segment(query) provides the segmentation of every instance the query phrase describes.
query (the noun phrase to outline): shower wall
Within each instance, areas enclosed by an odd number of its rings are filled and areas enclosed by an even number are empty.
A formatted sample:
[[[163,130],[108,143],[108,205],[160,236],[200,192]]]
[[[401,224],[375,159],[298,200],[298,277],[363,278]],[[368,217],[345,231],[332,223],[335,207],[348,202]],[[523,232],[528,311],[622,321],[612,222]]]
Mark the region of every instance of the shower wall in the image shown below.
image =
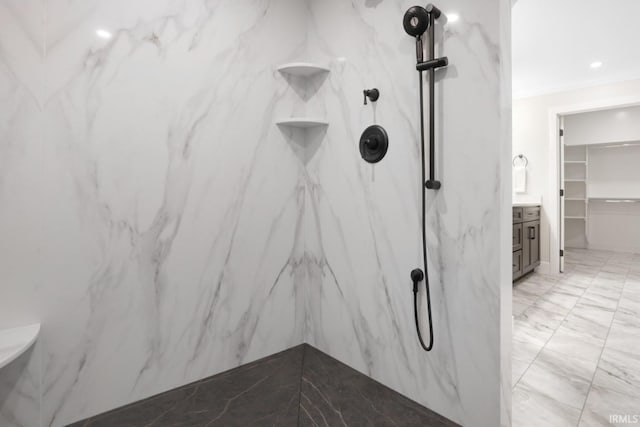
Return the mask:
[[[428,191],[427,231],[435,340],[434,351],[426,354],[420,347],[415,334],[411,270],[421,266],[418,79],[414,40],[402,30],[402,16],[415,0],[312,1],[309,28],[309,55],[318,62],[331,62],[332,70],[327,82],[320,87],[314,107],[331,122],[326,137],[308,165],[309,185],[305,223],[307,259],[309,263],[309,329],[306,340],[312,345],[462,425],[487,426],[509,425],[509,367],[501,365],[501,325],[509,342],[509,310],[500,309],[500,293],[509,293],[508,249],[510,245],[509,180],[501,181],[510,158],[510,119],[509,2],[461,0],[440,2],[444,12],[459,12],[460,21],[437,27],[438,51],[449,57],[450,67],[437,73],[436,104],[437,176],[443,182],[440,192]],[[374,122],[385,127],[390,135],[389,151],[382,162],[370,166],[359,157],[357,142],[362,131]],[[362,90],[375,87],[382,93],[377,103],[363,106]],[[422,306],[423,333],[428,332]]]
[[[62,425],[207,376],[302,343],[304,326],[302,284],[304,176],[302,163],[274,122],[274,117],[297,107],[298,99],[273,66],[300,55],[306,40],[290,34],[304,34],[305,3],[294,0],[108,0],[0,0],[0,323],[0,329],[38,321],[44,326],[36,348],[0,373],[0,426]]]
[[[414,41],[402,30],[401,17],[414,0],[0,0],[0,329],[40,320],[44,328],[34,349],[0,373],[0,426],[60,426],[219,372],[306,342],[449,418],[464,425],[508,425],[508,379],[502,384],[500,343],[510,319],[503,293],[510,289],[509,256],[510,235],[509,178],[509,123],[508,1],[451,0],[441,5],[445,12],[456,11],[462,18],[438,34],[438,50],[450,57],[450,68],[437,73],[437,167],[444,189],[428,193],[428,235],[436,344],[432,353],[424,353],[416,341],[409,270],[420,266],[420,187],[417,82]],[[388,157],[374,167],[361,161],[356,144],[362,130],[374,122],[384,126],[391,136]],[[307,79],[284,77],[274,67],[291,60],[314,60],[331,67],[331,73]],[[274,126],[275,119],[303,114],[328,118],[329,128],[303,132]],[[375,86],[382,91],[378,103],[363,106],[362,90]]]

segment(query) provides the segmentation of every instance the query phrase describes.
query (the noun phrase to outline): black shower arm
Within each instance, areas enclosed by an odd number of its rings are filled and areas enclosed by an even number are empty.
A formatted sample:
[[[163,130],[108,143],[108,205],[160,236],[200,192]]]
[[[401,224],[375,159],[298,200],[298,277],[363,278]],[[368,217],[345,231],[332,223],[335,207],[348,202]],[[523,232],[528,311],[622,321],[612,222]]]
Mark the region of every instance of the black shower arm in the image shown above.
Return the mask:
[[[442,12],[436,6],[432,4],[428,4],[425,9],[429,14],[433,15],[434,19],[438,19],[441,16]]]

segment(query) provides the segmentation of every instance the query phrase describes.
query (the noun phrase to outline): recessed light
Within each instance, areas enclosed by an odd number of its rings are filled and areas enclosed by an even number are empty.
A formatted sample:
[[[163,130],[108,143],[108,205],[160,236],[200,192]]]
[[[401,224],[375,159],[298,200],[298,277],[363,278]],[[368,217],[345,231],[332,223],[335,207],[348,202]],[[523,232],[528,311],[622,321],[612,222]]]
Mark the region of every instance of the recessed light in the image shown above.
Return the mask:
[[[597,68],[601,67],[604,64],[600,61],[595,61],[590,64],[590,67],[594,69]]]
[[[448,24],[449,23],[454,23],[458,21],[459,19],[459,15],[456,13],[452,12],[446,14]]]
[[[97,29],[95,32],[98,37],[105,39],[111,39],[112,37],[112,33],[106,30],[102,29]]]

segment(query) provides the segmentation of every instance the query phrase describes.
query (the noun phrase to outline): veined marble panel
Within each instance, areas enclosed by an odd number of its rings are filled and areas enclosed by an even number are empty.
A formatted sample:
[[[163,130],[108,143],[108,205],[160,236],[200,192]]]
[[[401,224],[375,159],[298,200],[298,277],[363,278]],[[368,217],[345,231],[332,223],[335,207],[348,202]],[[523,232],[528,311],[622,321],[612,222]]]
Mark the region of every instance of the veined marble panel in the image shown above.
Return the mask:
[[[277,64],[293,60],[304,47],[304,40],[290,36],[304,31],[305,5],[293,0],[219,0],[11,1],[0,1],[0,108],[1,162],[0,205],[11,208],[0,213],[2,290],[1,322],[18,322],[16,315],[42,320],[42,425],[59,426],[239,365],[303,342],[302,286],[304,177],[302,164],[273,122],[281,110],[292,110],[291,88],[275,70]],[[0,408],[3,416],[18,407],[20,388]]]
[[[410,271],[421,265],[418,79],[414,39],[404,32],[401,18],[414,1],[327,0],[311,2],[309,45],[310,60],[331,64],[331,74],[316,95],[315,110],[326,114],[330,123],[325,140],[308,164],[309,180],[306,237],[310,275],[309,304],[311,321],[307,341],[332,356],[463,425],[501,425],[499,407],[508,405],[506,395],[500,403],[499,393],[510,394],[510,387],[501,383],[501,351],[500,330],[509,320],[510,309],[500,311],[501,284],[510,284],[509,273],[500,266],[501,252],[510,244],[507,238],[506,201],[509,182],[501,182],[502,169],[509,156],[508,57],[501,21],[504,10],[500,1],[455,0],[437,4],[446,12],[459,12],[460,21],[437,26],[437,54],[449,56],[450,67],[437,72],[436,103],[436,175],[444,185],[440,191],[427,193],[427,230],[435,340],[434,350],[427,354],[420,348],[415,333]],[[391,139],[387,156],[377,165],[369,165],[360,158],[357,144],[362,130],[374,123],[385,127]],[[382,92],[378,101],[364,107],[361,90],[376,87]],[[511,380],[508,366],[502,366],[506,384]]]
[[[511,183],[500,181],[508,154],[508,61],[502,1],[453,0],[442,6],[459,13],[462,20],[438,28],[438,51],[450,57],[451,66],[437,74],[437,172],[444,189],[428,195],[428,232],[436,346],[429,355],[419,348],[414,331],[409,270],[420,265],[418,100],[414,42],[402,29],[401,19],[412,1],[176,0],[5,0],[0,2],[0,205],[12,208],[0,211],[2,292],[0,325],[41,320],[41,425],[60,426],[216,373],[306,341],[407,396],[461,424],[499,425],[507,368],[500,366],[500,335],[506,311],[499,303],[510,276],[496,253],[508,252],[507,198]],[[356,145],[361,131],[373,122],[385,126],[392,139],[385,162],[372,166],[361,161]],[[301,147],[296,136],[276,127],[274,119],[302,114],[328,118],[329,127]],[[303,84],[276,72],[277,65],[301,59],[329,65],[332,73]],[[0,413],[16,425],[35,425],[24,416],[28,404],[20,394],[37,370],[29,363],[24,375],[25,386],[8,391]],[[378,103],[362,106],[362,89],[378,86],[382,94]]]

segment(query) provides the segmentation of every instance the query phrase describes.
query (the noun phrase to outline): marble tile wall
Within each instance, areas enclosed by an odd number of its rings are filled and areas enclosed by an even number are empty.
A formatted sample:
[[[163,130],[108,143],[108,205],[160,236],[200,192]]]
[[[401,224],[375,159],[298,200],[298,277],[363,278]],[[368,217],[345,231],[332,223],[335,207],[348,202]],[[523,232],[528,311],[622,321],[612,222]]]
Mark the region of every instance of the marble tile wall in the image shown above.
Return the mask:
[[[417,79],[414,43],[402,30],[401,17],[413,1],[369,0],[144,0],[126,1],[0,0],[0,259],[0,328],[37,320],[44,324],[39,344],[19,366],[25,371],[13,381],[0,375],[0,420],[9,426],[63,425],[236,366],[305,341],[395,390],[461,424],[499,425],[500,401],[500,283],[510,283],[510,273],[502,268],[495,251],[509,250],[510,220],[503,222],[510,183],[500,182],[500,162],[509,158],[504,94],[508,73],[502,33],[506,1],[454,0],[441,6],[459,13],[461,20],[438,31],[439,48],[453,64],[438,75],[438,173],[443,182],[442,192],[429,194],[428,229],[436,342],[434,352],[425,355],[415,339],[409,273],[420,261]],[[390,151],[383,162],[373,167],[361,161],[356,143],[362,130],[373,122],[385,126],[391,135]],[[331,66],[331,74],[302,83],[276,73],[275,65],[292,60],[316,60]],[[329,118],[329,129],[307,133],[303,146],[297,133],[272,125],[275,118],[305,113]],[[377,105],[362,106],[362,89],[376,86],[383,92]],[[107,30],[113,37],[102,39],[95,30]],[[41,388],[33,384],[42,367]]]
[[[318,115],[326,115],[330,123],[325,140],[308,164],[309,190],[307,197],[306,250],[309,263],[309,330],[306,341],[332,356],[462,425],[509,425],[509,385],[500,385],[501,376],[500,353],[506,350],[500,340],[501,324],[510,323],[510,315],[500,307],[500,293],[508,293],[510,279],[501,259],[508,259],[510,224],[508,195],[510,182],[500,181],[510,154],[509,122],[509,3],[500,1],[453,0],[440,3],[444,12],[457,11],[461,20],[437,28],[437,51],[449,56],[450,67],[437,73],[437,174],[442,180],[443,190],[428,193],[427,231],[436,347],[429,355],[420,348],[415,333],[410,271],[420,265],[420,191],[418,86],[414,40],[403,31],[402,16],[416,1],[327,0],[311,2],[309,50],[312,59],[331,64],[332,72],[315,97],[313,106]],[[382,162],[372,166],[361,160],[357,145],[361,132],[374,122],[385,127],[391,139],[388,154]],[[364,106],[361,90],[377,86],[381,93],[377,103]]]
[[[306,41],[289,35],[304,33],[305,5],[293,0],[138,0],[132,1],[0,0],[0,268],[0,328],[40,320],[43,325],[38,347],[12,369],[24,372],[0,373],[0,423],[3,427],[44,425],[59,426],[240,365],[303,342],[300,272],[304,183],[301,162],[273,120],[282,111],[291,111],[295,98],[288,83],[275,70],[275,65],[296,57]],[[41,388],[34,376],[42,365]]]

